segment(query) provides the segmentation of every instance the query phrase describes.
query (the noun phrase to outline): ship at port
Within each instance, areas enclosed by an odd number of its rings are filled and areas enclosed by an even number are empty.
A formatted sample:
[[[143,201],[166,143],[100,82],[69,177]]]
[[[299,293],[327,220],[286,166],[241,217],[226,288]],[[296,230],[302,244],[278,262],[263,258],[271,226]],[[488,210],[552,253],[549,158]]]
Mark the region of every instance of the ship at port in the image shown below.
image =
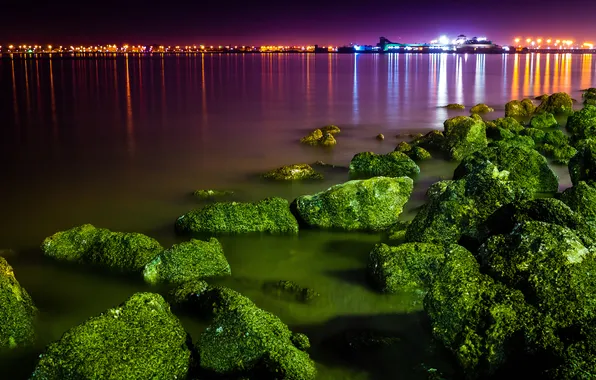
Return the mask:
[[[377,51],[384,53],[397,53],[401,52],[424,53],[450,52],[461,53],[500,53],[507,52],[508,48],[497,45],[493,43],[485,37],[475,37],[469,38],[461,33],[457,38],[450,40],[445,36],[429,42],[419,43],[401,43],[393,42],[385,37],[381,37],[377,46]]]

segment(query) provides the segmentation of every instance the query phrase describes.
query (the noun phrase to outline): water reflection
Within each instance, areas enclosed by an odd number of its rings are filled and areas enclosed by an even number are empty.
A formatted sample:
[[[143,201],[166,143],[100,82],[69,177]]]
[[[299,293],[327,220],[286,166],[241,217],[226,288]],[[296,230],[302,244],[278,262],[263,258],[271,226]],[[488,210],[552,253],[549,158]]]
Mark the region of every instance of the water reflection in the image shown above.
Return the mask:
[[[463,66],[462,61],[462,57],[461,55],[457,55],[455,56],[456,66],[456,86],[455,103],[462,104],[464,103],[463,92],[463,77],[462,70]]]
[[[12,84],[12,90],[13,104],[13,108],[15,124],[16,126],[20,126],[20,121],[18,104],[17,91],[17,84],[15,74],[15,70],[14,59],[11,55],[11,62]]]
[[[57,115],[56,111],[56,107],[55,90],[54,85],[53,64],[52,66],[53,61],[51,58],[49,61],[50,83],[50,88],[51,100],[50,98],[51,108],[52,130],[54,138],[57,138],[58,128]]]
[[[591,87],[592,87],[592,54],[582,55],[582,75],[581,88],[584,89]]]
[[[131,156],[134,155],[135,146],[134,135],[133,117],[132,104],[130,83],[130,79],[129,60],[128,54],[125,55],[126,75],[126,129],[127,143],[128,151]]]
[[[353,60],[354,60],[353,75],[353,79],[352,102],[352,111],[354,116],[353,120],[354,124],[359,122],[359,108],[358,85],[358,67],[357,63],[358,63],[359,54],[354,54]]]
[[[486,56],[483,54],[477,54],[476,57],[476,64],[474,86],[474,101],[476,104],[486,102],[485,97],[485,60]]]
[[[550,93],[550,87],[551,71],[550,66],[551,54],[547,52],[546,56],[545,69],[544,90],[545,93]]]
[[[517,52],[514,56],[513,74],[512,77],[511,95],[511,99],[518,99],[519,97],[519,60],[520,58]]]

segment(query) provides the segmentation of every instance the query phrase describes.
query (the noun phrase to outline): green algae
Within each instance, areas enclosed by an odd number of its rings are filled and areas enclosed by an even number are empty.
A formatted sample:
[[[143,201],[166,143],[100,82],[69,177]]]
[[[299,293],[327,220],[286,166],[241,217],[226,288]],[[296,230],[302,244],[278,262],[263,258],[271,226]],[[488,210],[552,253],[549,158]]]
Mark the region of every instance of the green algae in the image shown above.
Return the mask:
[[[274,296],[304,303],[309,303],[321,295],[311,288],[303,287],[293,281],[285,280],[281,280],[279,281],[268,281],[263,284],[263,290],[267,293]]]
[[[459,161],[468,155],[487,146],[486,130],[486,126],[484,122],[476,118],[463,116],[459,116],[444,121],[444,129],[445,143],[443,149],[449,158]]]
[[[470,112],[474,114],[494,112],[494,109],[486,105],[481,103],[474,106],[470,109]]]
[[[367,178],[379,176],[392,177],[401,177],[406,176],[414,178],[420,173],[420,169],[416,163],[404,153],[394,151],[384,155],[379,155],[372,152],[364,152],[356,154],[351,160],[349,168],[351,177],[358,178]]]
[[[560,92],[562,93],[555,93],[549,96],[543,100],[536,110],[537,113],[546,112],[554,114],[562,114],[569,115],[573,114],[573,101],[570,96],[566,93]]]
[[[553,114],[548,112],[542,112],[534,115],[530,120],[530,125],[532,128],[543,129],[558,127],[558,123]]]
[[[533,103],[531,99],[524,99],[520,101],[518,100],[513,100],[505,104],[505,117],[529,117],[534,113],[536,108]]]
[[[226,197],[234,195],[234,191],[220,190],[208,190],[200,189],[202,190],[197,190],[193,192],[193,196],[198,199],[203,200],[213,199],[218,198]]]
[[[285,181],[303,180],[314,179],[316,180],[323,179],[323,175],[315,171],[310,165],[306,164],[292,164],[294,165],[289,165],[278,168],[263,174],[263,178],[267,179]]]

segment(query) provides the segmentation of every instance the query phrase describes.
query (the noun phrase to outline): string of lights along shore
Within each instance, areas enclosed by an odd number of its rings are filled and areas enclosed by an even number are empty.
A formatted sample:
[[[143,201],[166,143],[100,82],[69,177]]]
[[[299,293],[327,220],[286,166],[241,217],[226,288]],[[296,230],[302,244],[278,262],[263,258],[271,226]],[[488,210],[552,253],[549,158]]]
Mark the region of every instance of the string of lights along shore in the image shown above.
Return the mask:
[[[380,37],[377,45],[370,45],[351,43],[343,46],[293,45],[266,45],[262,46],[246,45],[220,45],[216,46],[203,44],[183,45],[164,45],[154,44],[150,45],[116,44],[80,46],[68,45],[10,44],[0,46],[0,54],[49,54],[110,53],[118,54],[127,53],[139,54],[152,53],[279,53],[287,52],[302,53],[355,53],[378,52],[466,52],[478,53],[489,52],[504,53],[554,51],[585,53],[596,53],[593,42],[589,41],[582,42],[571,39],[548,37],[514,37],[511,44],[497,45],[486,37],[471,37],[461,34],[454,38],[444,35],[427,42],[393,42],[385,37]]]

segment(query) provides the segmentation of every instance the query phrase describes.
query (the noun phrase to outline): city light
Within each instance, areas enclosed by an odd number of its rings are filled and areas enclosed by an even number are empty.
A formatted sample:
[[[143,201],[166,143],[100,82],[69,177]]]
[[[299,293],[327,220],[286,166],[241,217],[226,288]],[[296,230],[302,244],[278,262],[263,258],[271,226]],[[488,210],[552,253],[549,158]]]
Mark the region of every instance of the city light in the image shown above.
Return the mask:
[[[441,45],[445,45],[449,44],[449,38],[448,40],[447,36],[443,35],[439,37],[439,42]]]

